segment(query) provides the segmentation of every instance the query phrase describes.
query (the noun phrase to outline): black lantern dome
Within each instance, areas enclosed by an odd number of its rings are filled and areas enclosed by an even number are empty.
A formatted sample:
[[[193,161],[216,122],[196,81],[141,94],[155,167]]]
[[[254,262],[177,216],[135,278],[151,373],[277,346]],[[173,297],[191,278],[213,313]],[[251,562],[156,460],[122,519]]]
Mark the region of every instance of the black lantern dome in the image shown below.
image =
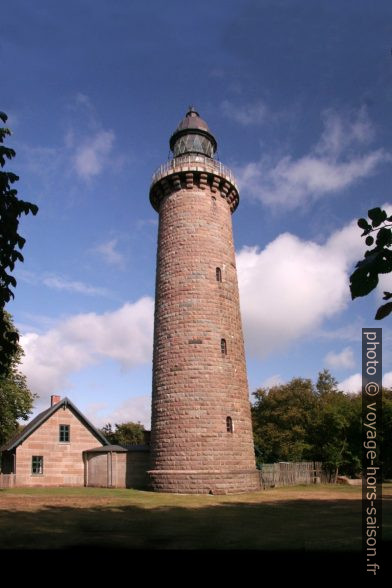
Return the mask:
[[[217,143],[206,122],[200,117],[198,112],[193,107],[189,107],[188,111],[173,134],[170,139],[170,149],[172,150],[174,157],[176,157],[190,153],[199,153],[212,158],[217,148]]]

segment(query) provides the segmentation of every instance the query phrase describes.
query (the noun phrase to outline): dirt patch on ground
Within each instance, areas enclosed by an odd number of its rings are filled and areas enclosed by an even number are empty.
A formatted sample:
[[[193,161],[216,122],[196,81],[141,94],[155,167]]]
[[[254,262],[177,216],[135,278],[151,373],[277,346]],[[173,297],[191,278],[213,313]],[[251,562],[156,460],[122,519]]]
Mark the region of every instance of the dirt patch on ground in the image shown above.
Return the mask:
[[[271,498],[277,501],[286,500],[357,500],[361,495],[361,488],[357,491],[344,493],[338,490],[329,489],[324,491],[303,491],[299,490],[287,491],[272,490],[266,491],[266,497],[271,494]]]
[[[45,496],[15,495],[8,494],[0,496],[0,510],[31,511],[35,511],[44,507],[59,507],[86,508],[103,506],[102,507],[113,505],[113,499],[107,498],[102,498],[63,496]]]
[[[113,508],[124,505],[133,505],[143,508],[168,508],[175,506],[182,508],[203,508],[207,506],[232,503],[241,504],[273,504],[289,501],[354,501],[361,498],[361,488],[349,488],[342,492],[342,487],[321,489],[299,488],[286,488],[266,490],[250,494],[218,496],[161,494],[151,493],[130,494],[125,491],[121,495],[105,496],[92,496],[87,493],[83,495],[83,488],[80,489],[80,494],[50,494],[33,494],[26,492],[14,493],[0,492],[0,510],[15,511],[28,511],[33,512],[43,508],[64,507],[70,507],[78,509],[100,507]]]

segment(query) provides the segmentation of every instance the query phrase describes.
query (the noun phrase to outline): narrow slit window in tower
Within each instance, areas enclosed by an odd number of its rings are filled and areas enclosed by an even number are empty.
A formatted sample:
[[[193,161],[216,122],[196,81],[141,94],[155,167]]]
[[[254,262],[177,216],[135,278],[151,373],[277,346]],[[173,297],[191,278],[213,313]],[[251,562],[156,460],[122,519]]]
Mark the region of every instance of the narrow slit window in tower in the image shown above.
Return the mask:
[[[227,355],[227,346],[226,341],[225,339],[221,339],[221,351],[222,355]]]
[[[226,429],[228,433],[233,433],[233,422],[231,417],[229,415],[226,419]]]
[[[218,282],[222,282],[222,274],[221,269],[222,268],[218,267],[216,269],[216,279]]]

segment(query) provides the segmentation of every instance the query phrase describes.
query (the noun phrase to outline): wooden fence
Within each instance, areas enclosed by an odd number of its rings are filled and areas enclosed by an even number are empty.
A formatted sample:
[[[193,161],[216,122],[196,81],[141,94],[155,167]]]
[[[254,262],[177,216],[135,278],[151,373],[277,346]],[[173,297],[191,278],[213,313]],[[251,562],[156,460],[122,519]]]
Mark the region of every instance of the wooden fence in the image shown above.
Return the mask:
[[[272,464],[261,464],[260,474],[261,484],[263,488],[302,484],[313,484],[327,481],[325,474],[322,469],[322,462],[280,462]]]

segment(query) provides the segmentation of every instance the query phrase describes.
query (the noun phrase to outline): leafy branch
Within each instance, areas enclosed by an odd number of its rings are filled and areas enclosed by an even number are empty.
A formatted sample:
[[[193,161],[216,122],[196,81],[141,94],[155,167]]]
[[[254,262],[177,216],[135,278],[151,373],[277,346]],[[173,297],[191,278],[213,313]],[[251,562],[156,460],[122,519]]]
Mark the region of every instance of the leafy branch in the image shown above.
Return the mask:
[[[378,207],[368,211],[368,215],[370,222],[365,218],[360,218],[357,223],[363,231],[361,236],[366,237],[365,242],[368,247],[374,246],[373,248],[366,251],[364,255],[364,259],[358,262],[355,270],[350,277],[350,286],[351,296],[353,300],[357,297],[366,296],[378,285],[379,279],[379,275],[392,272],[392,253],[391,249],[392,243],[392,224],[386,224],[392,222],[392,216],[388,216],[387,212]],[[380,306],[376,312],[375,319],[380,320],[389,315],[392,311],[392,301]],[[384,292],[383,300],[390,300],[392,297],[392,292]],[[378,232],[376,238],[369,234],[374,232]]]
[[[34,204],[22,200],[17,197],[17,191],[13,186],[20,178],[12,172],[0,171],[0,376],[7,374],[10,368],[11,358],[16,354],[19,337],[18,332],[9,326],[4,307],[15,296],[11,288],[15,288],[17,284],[16,279],[9,273],[14,271],[16,261],[25,261],[21,253],[26,241],[18,232],[19,220],[22,214],[37,214],[39,208]],[[4,145],[5,138],[11,135],[10,129],[6,127],[0,127],[0,165],[3,169],[8,160],[12,160],[16,154],[14,150]],[[0,120],[5,124],[8,118],[4,112],[0,112]]]

